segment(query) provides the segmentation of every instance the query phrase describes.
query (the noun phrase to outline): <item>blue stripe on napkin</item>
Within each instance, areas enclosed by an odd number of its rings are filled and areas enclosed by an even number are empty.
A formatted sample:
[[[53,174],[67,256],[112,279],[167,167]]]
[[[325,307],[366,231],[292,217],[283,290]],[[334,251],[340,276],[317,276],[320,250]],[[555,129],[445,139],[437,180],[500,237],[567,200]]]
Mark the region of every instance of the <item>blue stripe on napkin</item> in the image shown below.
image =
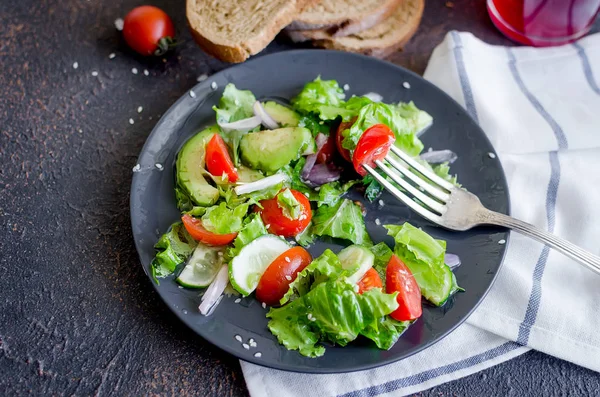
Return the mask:
[[[600,95],[600,88],[597,84],[594,78],[587,54],[585,53],[585,49],[577,42],[573,43],[573,45],[577,50],[579,56],[582,62],[583,71],[587,81],[591,88],[596,94]]]
[[[549,247],[545,245],[534,268],[531,294],[529,300],[524,319],[520,326],[517,342],[523,345],[528,343],[531,328],[535,323],[541,300],[542,294],[541,282],[549,254]],[[552,129],[558,144],[559,149],[568,149],[568,144],[567,139],[562,129],[533,94],[526,87],[520,75],[516,66],[516,59],[511,48],[506,48],[509,60],[509,67],[515,81],[524,95],[538,112],[548,123]],[[547,191],[546,200],[547,226],[550,233],[554,232],[556,203],[560,178],[560,164],[557,151],[549,152],[549,158],[551,170],[550,178]]]
[[[457,31],[452,31],[451,34],[452,39],[455,45],[453,49],[456,62],[456,65],[463,94],[467,111],[472,118],[478,123],[479,123],[478,115],[470,82],[466,71],[462,51],[463,47],[461,38]]]

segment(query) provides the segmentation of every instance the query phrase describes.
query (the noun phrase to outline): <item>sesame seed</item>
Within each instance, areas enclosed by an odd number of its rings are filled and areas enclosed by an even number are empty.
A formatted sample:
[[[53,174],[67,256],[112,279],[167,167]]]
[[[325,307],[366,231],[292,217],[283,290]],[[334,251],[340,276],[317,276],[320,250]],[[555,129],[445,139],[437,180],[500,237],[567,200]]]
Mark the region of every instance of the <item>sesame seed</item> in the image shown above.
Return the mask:
[[[254,339],[252,338],[251,339],[250,338],[248,342],[251,346],[254,342]]]
[[[312,321],[316,321],[316,319],[317,318],[313,317],[309,320]]]
[[[407,82],[403,82],[403,84],[402,84],[405,89],[410,89],[411,87],[409,83]]]
[[[188,314],[188,311],[186,310],[181,311],[184,313],[182,314]]]
[[[149,76],[149,71],[146,69],[144,69],[143,73],[145,76]]]
[[[241,343],[242,341],[242,337],[239,335],[235,335],[235,339],[239,342]]]
[[[143,107],[141,106],[140,105],[137,109],[137,112],[140,113],[143,111]]]
[[[260,358],[262,356],[261,352],[258,352],[254,354],[254,357]]]
[[[157,169],[162,171],[164,168],[162,164],[158,163],[156,163],[155,166]]]
[[[151,120],[154,118],[151,116],[150,115],[148,119]]]
[[[132,126],[134,123],[134,122],[133,118],[131,118],[130,117],[129,122]]]
[[[284,258],[287,263],[290,263],[291,262],[290,258],[286,256],[285,258]]]
[[[110,53],[109,55],[109,59],[114,59],[116,56],[116,54],[114,53]]]
[[[350,89],[350,86],[347,84],[346,83],[343,87],[343,89],[347,91],[348,90]]]
[[[237,304],[241,302],[241,298],[236,298],[238,299],[234,299],[236,300],[233,302]]]
[[[318,186],[317,188],[316,186],[314,190],[316,191],[320,191],[321,188]]]
[[[266,309],[266,303],[262,302],[262,305],[263,309]]]
[[[497,157],[496,156],[494,153],[490,152],[489,154],[488,152],[488,156],[493,159]]]
[[[124,26],[124,20],[121,18],[117,18],[114,22],[115,28],[120,31],[122,31]]]
[[[244,349],[249,350],[249,348],[250,348],[248,344],[244,343],[242,345]]]
[[[251,347],[257,347],[257,344],[252,338],[249,343]]]
[[[180,285],[178,287],[179,289],[183,289],[184,287]]]
[[[312,317],[312,313],[308,313],[307,317],[310,321]]]
[[[92,71],[91,75],[92,73],[92,77],[93,75],[94,77],[98,76],[98,72],[96,71]]]
[[[376,218],[375,220],[375,224],[379,226],[381,225],[381,222],[379,218]]]
[[[271,227],[270,226],[272,225],[269,224],[265,225],[266,230],[267,229]]]
[[[132,171],[134,172],[138,172],[142,169],[141,168],[140,164],[137,164],[133,167]]]
[[[189,91],[189,95],[191,98],[195,98],[196,96],[195,92],[191,90]]]
[[[292,277],[288,275],[286,275],[285,278],[289,281],[293,280],[292,279]]]
[[[72,66],[74,68],[72,69],[77,69],[79,65],[78,62],[74,62]]]
[[[134,68],[131,69],[131,71],[132,73],[137,75],[138,73],[138,69],[134,67]]]
[[[207,74],[203,74],[197,77],[197,79],[198,82],[201,82],[207,79],[208,77],[208,75]]]
[[[221,251],[220,251],[216,254],[220,257],[224,256],[223,255],[223,252]]]
[[[385,205],[384,201],[380,199],[379,202],[378,201],[380,207],[383,207]]]
[[[212,90],[216,90],[218,87],[217,83],[213,81],[211,84],[211,88]]]
[[[497,242],[502,245],[506,243],[506,240],[504,239],[502,239]]]

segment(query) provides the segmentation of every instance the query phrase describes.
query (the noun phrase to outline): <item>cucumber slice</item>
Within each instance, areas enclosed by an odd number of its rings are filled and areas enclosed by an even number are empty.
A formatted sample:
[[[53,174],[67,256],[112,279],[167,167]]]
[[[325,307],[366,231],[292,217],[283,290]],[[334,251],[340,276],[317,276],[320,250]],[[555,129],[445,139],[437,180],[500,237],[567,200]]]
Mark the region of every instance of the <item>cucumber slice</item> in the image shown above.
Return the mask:
[[[218,255],[223,249],[218,247],[210,247],[198,242],[198,245],[194,251],[188,262],[176,280],[181,286],[189,288],[202,288],[206,287],[212,283],[222,265],[222,255]]]
[[[285,240],[273,235],[266,235],[258,238],[242,248],[239,254],[231,261],[229,269],[229,275],[230,281],[233,287],[245,297],[255,290],[262,275],[270,264],[280,255],[291,247]]]
[[[351,245],[338,253],[338,257],[344,269],[349,271],[350,276],[348,277],[348,281],[354,284],[360,280],[369,269],[373,267],[375,258],[374,254],[368,249],[359,245]]]

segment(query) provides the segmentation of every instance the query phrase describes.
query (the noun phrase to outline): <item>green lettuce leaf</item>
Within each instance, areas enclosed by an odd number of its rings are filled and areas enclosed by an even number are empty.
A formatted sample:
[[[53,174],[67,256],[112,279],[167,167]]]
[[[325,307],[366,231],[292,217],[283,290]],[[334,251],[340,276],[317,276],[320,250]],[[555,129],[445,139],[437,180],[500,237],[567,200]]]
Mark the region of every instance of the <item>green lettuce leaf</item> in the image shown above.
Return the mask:
[[[320,133],[327,135],[329,135],[330,131],[331,123],[327,123],[321,120],[317,117],[312,114],[308,114],[300,118],[298,126],[301,127],[308,128],[312,133],[313,137],[315,137]]]
[[[375,201],[382,193],[384,189],[383,186],[371,175],[369,174],[364,177],[362,182],[365,187],[365,197],[371,202]]]
[[[219,123],[228,123],[248,118],[253,116],[253,105],[256,99],[252,92],[248,90],[238,90],[234,84],[230,83],[226,86],[218,105],[213,107],[216,113],[216,118]],[[238,154],[239,144],[242,138],[248,131],[235,130],[227,132],[223,131],[220,133],[226,142],[232,148],[234,164],[239,164],[239,156]]]
[[[312,220],[309,224],[302,232],[295,236],[295,239],[298,244],[305,248],[309,247],[314,241],[315,236],[313,232],[312,231]]]
[[[344,92],[335,80],[321,80],[319,75],[314,81],[307,83],[299,94],[291,100],[292,106],[298,111],[304,114],[312,113],[321,114],[321,107],[338,107],[343,104],[345,96]]]
[[[338,257],[331,250],[326,249],[321,256],[315,259],[304,269],[299,273],[294,281],[290,285],[288,290],[284,296],[280,301],[281,306],[291,300],[304,295],[310,291],[310,289],[324,282],[337,279],[343,275],[344,271]]]
[[[357,144],[363,132],[368,128],[376,124],[386,124],[394,133],[396,138],[395,145],[402,150],[411,156],[416,156],[423,150],[423,143],[417,138],[414,126],[401,116],[396,106],[380,103],[371,103],[361,108],[356,121],[350,128],[342,132],[344,138],[343,143],[343,147],[349,150],[353,151]]]
[[[241,249],[252,241],[261,236],[268,234],[264,224],[259,214],[255,213],[248,216],[244,222],[244,225],[233,242],[233,246],[229,250],[229,256],[233,258],[234,256],[238,255]]]
[[[395,239],[395,253],[406,265],[411,271],[421,290],[422,295],[433,304],[439,306],[443,305],[452,294],[460,289],[457,284],[454,274],[444,262],[444,256],[446,248],[446,242],[442,240],[437,240],[421,230],[406,222],[402,226],[394,225],[385,225],[389,235]]]
[[[344,346],[356,339],[361,332],[368,327],[377,327],[378,320],[395,310],[398,306],[395,294],[385,294],[379,289],[372,289],[360,295],[354,291],[354,286],[342,279],[320,283],[307,294],[285,306],[278,308],[271,308],[267,316],[270,320],[267,326],[283,345],[290,349],[299,350],[301,354],[313,357],[324,354],[324,347],[316,345],[319,340],[326,340]]]
[[[298,219],[302,211],[302,206],[296,198],[289,189],[286,189],[277,195],[277,201],[279,208],[281,208],[283,215],[289,219],[293,220]]]
[[[202,225],[209,231],[218,234],[226,234],[240,231],[243,225],[243,220],[248,210],[249,204],[247,203],[239,205],[233,209],[229,208],[225,202],[221,202],[220,204],[208,208],[202,218]]]
[[[326,235],[331,237],[349,240],[356,244],[371,246],[372,242],[365,226],[364,220],[360,206],[347,199],[343,199],[334,206],[323,205],[317,209],[313,217],[313,226],[312,230],[315,235],[322,236]]]
[[[450,172],[450,168],[448,163],[442,163],[433,166],[432,169],[435,174],[455,185],[460,186],[457,181],[457,175],[451,175]]]
[[[178,186],[175,187],[176,204],[178,209],[183,212],[188,211],[192,209],[194,205],[190,197],[185,191],[185,190],[181,188]]]
[[[334,206],[338,204],[341,198],[352,186],[358,182],[357,180],[347,182],[343,185],[338,182],[333,182],[327,183],[319,187],[317,204],[319,207],[323,205]]]
[[[345,122],[349,121],[358,116],[361,108],[373,102],[369,98],[361,96],[353,96],[348,101],[342,103],[338,106],[321,106],[319,109],[319,117],[323,120],[334,120],[340,117]]]
[[[157,278],[165,277],[173,273],[178,265],[186,261],[198,244],[189,234],[181,222],[173,224],[167,233],[163,234],[154,247],[158,251],[151,264],[151,273],[155,281],[158,283]]]
[[[400,115],[407,121],[409,125],[409,129],[416,133],[420,131],[433,123],[433,117],[426,112],[417,108],[415,104],[411,101],[408,103],[402,103],[402,102],[397,105],[397,109]]]
[[[297,300],[285,306],[277,309],[271,308],[266,317],[269,318],[268,327],[272,334],[277,337],[278,341],[289,350],[297,350],[303,355],[309,357],[317,357],[322,356],[325,352],[324,346],[318,345],[319,339],[319,335],[311,329],[312,323],[307,317],[307,309],[305,303],[301,300]]]
[[[411,322],[407,321],[402,321],[402,322],[395,320],[388,316],[380,318],[377,322],[372,323],[363,330],[360,334],[374,341],[378,348],[388,350],[394,345],[405,330],[407,329]]]

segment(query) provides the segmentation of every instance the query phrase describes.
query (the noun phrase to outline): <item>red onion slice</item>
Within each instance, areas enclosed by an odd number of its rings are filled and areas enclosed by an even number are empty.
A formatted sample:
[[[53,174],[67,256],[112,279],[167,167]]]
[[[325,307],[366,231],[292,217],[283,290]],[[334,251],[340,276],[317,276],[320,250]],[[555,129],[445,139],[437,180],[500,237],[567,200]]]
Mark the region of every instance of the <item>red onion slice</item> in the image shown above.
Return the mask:
[[[224,123],[217,121],[218,125],[226,132],[233,130],[248,131],[253,129],[260,125],[261,125],[261,121],[260,117],[254,116],[252,117],[233,122],[229,123]]]
[[[206,316],[210,315],[218,304],[225,289],[229,281],[228,272],[228,265],[224,264],[219,271],[217,275],[204,294],[201,299],[201,304],[199,305],[199,309],[200,313]]]
[[[421,159],[431,164],[439,164],[447,162],[451,164],[457,159],[457,155],[452,151],[447,149],[445,150],[440,150],[424,152],[420,156]]]
[[[253,110],[255,116],[260,118],[262,125],[269,129],[275,129],[279,128],[279,124],[271,117],[262,105],[260,101],[256,101],[253,105]]]
[[[448,253],[446,253],[444,259],[445,264],[447,265],[452,269],[454,269],[458,267],[461,263],[460,257],[454,254]]]
[[[320,186],[327,183],[332,182],[339,180],[341,173],[340,169],[335,169],[331,168],[326,164],[315,164],[306,179],[307,183],[312,186]]]
[[[315,165],[319,151],[321,150],[328,140],[328,136],[320,132],[315,139],[316,143],[317,149],[315,153],[310,155],[306,157],[306,162],[302,170],[301,175],[302,179],[307,180],[309,177],[311,171]]]

